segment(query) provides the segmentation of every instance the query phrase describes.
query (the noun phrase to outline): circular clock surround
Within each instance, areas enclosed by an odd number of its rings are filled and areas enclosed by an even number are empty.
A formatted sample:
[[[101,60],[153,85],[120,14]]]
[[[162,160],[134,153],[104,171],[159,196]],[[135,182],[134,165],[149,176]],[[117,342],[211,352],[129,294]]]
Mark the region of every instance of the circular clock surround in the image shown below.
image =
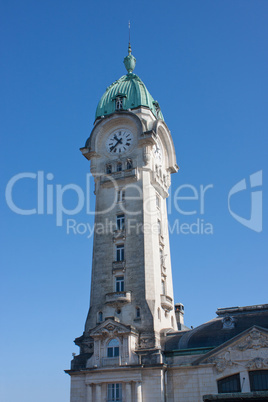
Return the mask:
[[[130,149],[134,141],[133,135],[130,130],[122,128],[116,130],[109,135],[106,141],[106,148],[108,153],[113,155],[117,155],[117,156],[126,152]]]

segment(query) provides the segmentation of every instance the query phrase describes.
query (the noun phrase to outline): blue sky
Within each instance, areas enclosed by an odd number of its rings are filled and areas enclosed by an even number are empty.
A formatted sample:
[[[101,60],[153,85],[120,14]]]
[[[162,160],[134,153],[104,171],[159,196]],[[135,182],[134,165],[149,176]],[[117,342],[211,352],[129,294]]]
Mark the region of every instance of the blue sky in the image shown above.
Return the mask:
[[[50,1],[1,2],[1,111],[1,130],[3,141],[0,149],[2,165],[1,193],[2,229],[1,332],[2,358],[0,399],[6,402],[66,402],[69,397],[69,378],[62,370],[68,369],[72,352],[79,352],[72,340],[82,334],[89,303],[92,238],[74,233],[67,234],[65,216],[61,227],[57,227],[55,214],[20,215],[11,211],[5,200],[5,188],[15,174],[44,172],[46,186],[75,184],[84,189],[89,165],[79,152],[89,135],[93,125],[96,106],[106,87],[125,73],[123,59],[127,52],[129,18],[131,22],[132,49],[137,61],[135,72],[143,80],[153,97],[158,100],[173,137],[180,169],[178,174],[172,176],[171,198],[181,185],[190,185],[199,190],[201,186],[213,185],[206,193],[204,214],[200,214],[200,200],[181,201],[181,210],[198,212],[192,215],[179,214],[172,201],[171,225],[178,221],[180,225],[199,222],[213,225],[213,234],[174,234],[170,236],[175,301],[185,304],[185,324],[194,327],[213,318],[218,307],[267,303],[267,126],[267,32],[267,1],[230,0],[220,1],[209,0],[126,2]],[[245,179],[247,189],[232,196],[231,211],[249,220],[251,212],[250,175],[263,171],[263,185],[255,189],[263,192],[263,231],[257,232],[239,223],[228,211],[228,193],[235,184]],[[21,208],[35,208],[37,201],[36,179],[23,179],[14,186],[13,200]],[[84,209],[73,217],[77,223],[94,222]],[[63,199],[67,208],[75,208],[76,198],[71,193]],[[188,187],[180,195],[192,195]],[[54,174],[51,181],[45,177],[50,173]],[[258,218],[262,212],[258,203]]]

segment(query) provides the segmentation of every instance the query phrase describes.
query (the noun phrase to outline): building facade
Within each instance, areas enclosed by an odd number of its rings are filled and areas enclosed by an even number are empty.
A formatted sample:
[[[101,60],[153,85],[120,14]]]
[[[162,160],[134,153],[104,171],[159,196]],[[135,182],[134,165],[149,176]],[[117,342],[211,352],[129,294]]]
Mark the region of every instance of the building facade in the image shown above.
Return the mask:
[[[230,395],[230,383],[234,401],[235,393],[251,393],[251,378],[244,373],[258,370],[263,383],[267,382],[268,365],[267,306],[234,310],[220,310],[216,319],[193,330],[186,328],[183,321],[183,304],[174,304],[166,202],[172,174],[178,170],[172,137],[164,119],[158,102],[154,100],[139,77],[133,73],[136,62],[129,44],[129,54],[124,60],[127,73],[107,88],[97,107],[94,127],[81,152],[90,163],[90,169],[94,178],[96,199],[90,306],[83,335],[75,340],[81,352],[71,361],[71,369],[66,371],[71,377],[71,402],[112,401],[123,402],[229,400],[216,398]],[[252,315],[246,326],[240,322],[247,314]],[[257,316],[265,320],[254,321]],[[259,321],[267,323],[263,328]],[[223,378],[232,377],[229,382]],[[258,389],[259,394],[266,391]]]

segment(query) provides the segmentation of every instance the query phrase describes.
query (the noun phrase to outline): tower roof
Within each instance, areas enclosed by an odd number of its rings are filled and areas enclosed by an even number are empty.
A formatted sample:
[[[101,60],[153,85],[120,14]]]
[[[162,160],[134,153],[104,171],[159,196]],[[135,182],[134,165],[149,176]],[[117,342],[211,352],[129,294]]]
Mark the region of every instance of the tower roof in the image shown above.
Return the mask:
[[[124,59],[124,63],[128,73],[110,85],[106,90],[98,104],[96,112],[95,119],[112,114],[116,111],[116,102],[117,98],[122,98],[122,105],[121,110],[135,109],[136,108],[142,106],[150,109],[156,118],[164,120],[159,104],[153,98],[142,81],[133,71],[135,67],[136,61],[135,57],[131,53],[131,48],[129,44],[129,50],[128,55]]]

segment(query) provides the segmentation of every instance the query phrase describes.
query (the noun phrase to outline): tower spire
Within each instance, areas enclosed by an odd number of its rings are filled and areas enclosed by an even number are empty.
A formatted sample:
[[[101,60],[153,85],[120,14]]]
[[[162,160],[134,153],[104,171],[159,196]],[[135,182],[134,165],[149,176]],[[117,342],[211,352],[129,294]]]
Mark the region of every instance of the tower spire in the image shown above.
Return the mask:
[[[132,73],[135,67],[136,63],[136,58],[132,55],[131,51],[132,53],[130,38],[130,20],[128,24],[129,30],[129,36],[128,53],[128,57],[127,55],[124,59],[124,63],[126,70],[127,68],[128,74]]]

